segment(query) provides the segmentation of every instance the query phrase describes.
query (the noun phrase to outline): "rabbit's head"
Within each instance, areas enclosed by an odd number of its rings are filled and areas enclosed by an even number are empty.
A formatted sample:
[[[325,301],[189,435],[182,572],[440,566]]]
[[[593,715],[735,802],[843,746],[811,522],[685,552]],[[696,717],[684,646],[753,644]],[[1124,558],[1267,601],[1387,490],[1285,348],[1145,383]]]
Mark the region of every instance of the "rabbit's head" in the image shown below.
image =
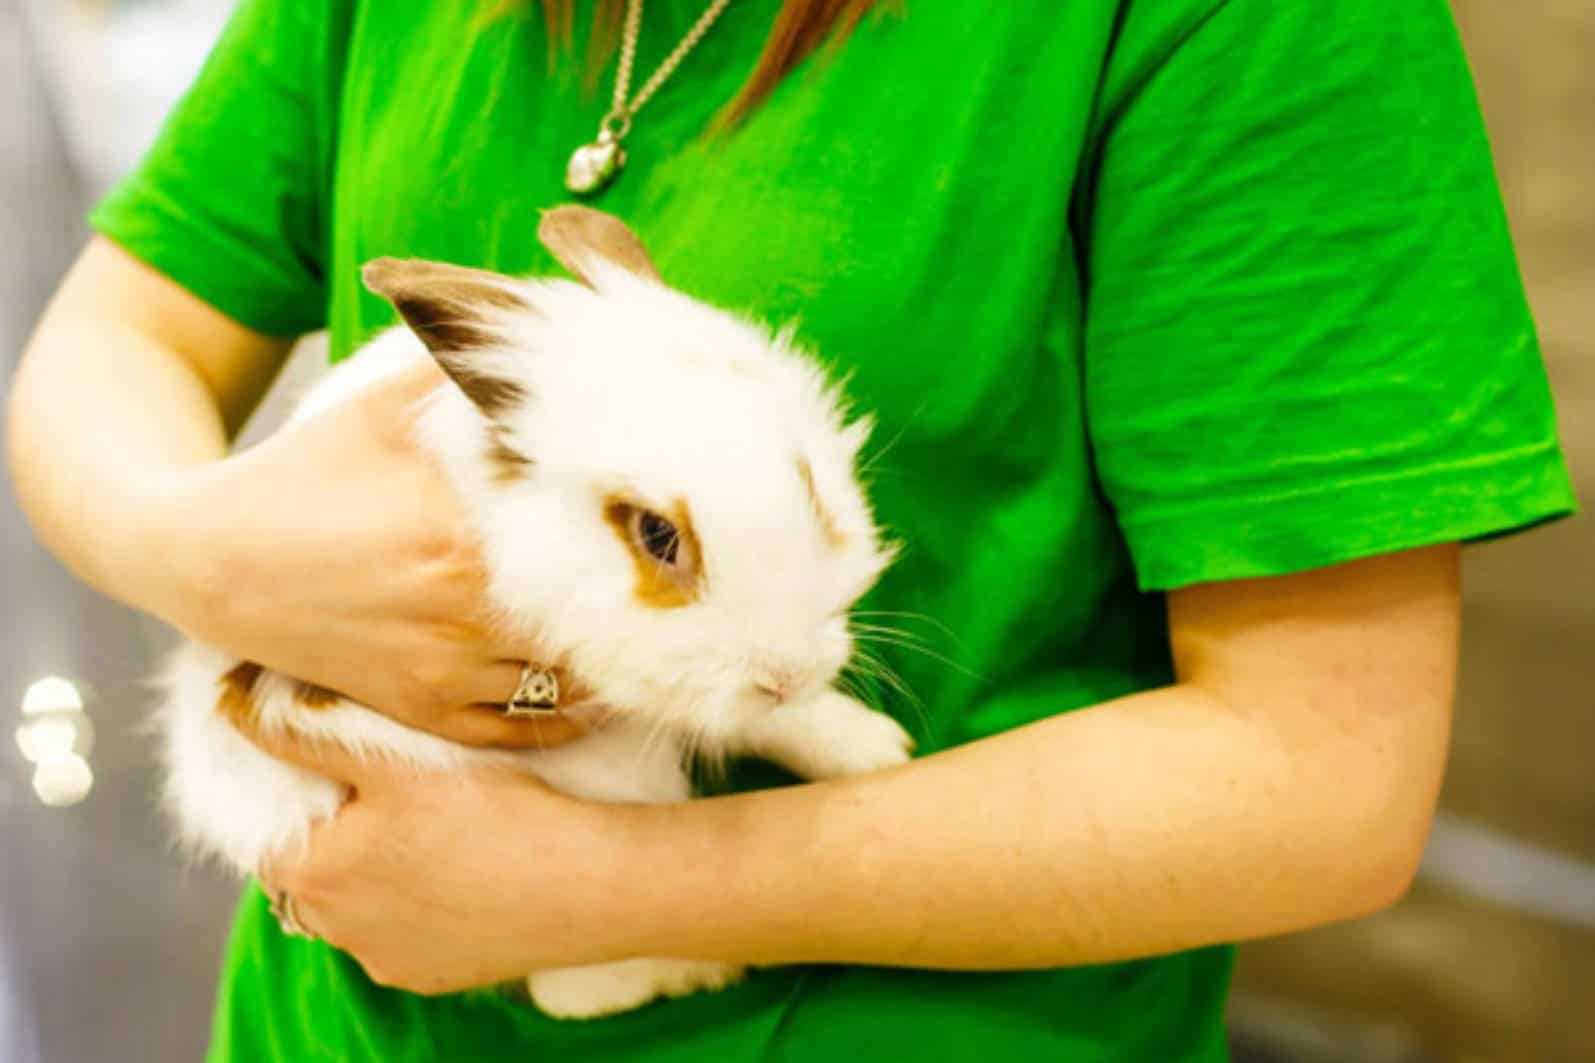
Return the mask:
[[[496,599],[511,624],[554,652],[611,708],[714,740],[833,681],[853,652],[846,613],[891,561],[854,470],[870,421],[848,419],[839,392],[791,337],[698,302],[662,284],[637,239],[617,218],[584,208],[564,207],[547,213],[539,235],[580,281],[517,279],[440,263],[381,260],[366,266],[367,286],[390,299],[470,403],[451,397],[434,408],[428,431],[451,461],[481,536]]]

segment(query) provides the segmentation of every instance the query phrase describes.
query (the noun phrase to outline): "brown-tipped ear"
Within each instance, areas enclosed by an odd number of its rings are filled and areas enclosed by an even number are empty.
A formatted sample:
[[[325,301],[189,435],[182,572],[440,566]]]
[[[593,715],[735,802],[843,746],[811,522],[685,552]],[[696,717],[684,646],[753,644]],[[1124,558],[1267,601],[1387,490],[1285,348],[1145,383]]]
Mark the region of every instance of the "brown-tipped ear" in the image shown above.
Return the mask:
[[[571,204],[552,208],[542,215],[538,232],[540,240],[565,268],[589,287],[594,286],[594,278],[588,274],[588,264],[593,257],[606,260],[634,274],[655,281],[660,280],[660,276],[639,237],[617,217],[588,207]]]
[[[492,320],[506,311],[527,311],[531,307],[514,288],[512,279],[489,271],[430,261],[380,258],[365,264],[361,275],[369,290],[390,300],[413,333],[426,345],[442,368],[484,413],[493,417],[524,399],[524,390],[517,382],[484,371],[474,352],[496,344],[500,336]]]

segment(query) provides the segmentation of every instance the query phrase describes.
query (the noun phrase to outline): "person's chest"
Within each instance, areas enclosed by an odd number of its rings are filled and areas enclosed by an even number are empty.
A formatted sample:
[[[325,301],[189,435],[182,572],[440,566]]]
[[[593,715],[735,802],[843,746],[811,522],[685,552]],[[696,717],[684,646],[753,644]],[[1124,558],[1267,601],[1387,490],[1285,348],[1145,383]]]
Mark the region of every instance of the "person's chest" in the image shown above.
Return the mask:
[[[797,319],[802,337],[855,377],[853,386],[887,417],[1002,421],[1027,399],[1014,377],[1034,375],[1046,335],[1077,305],[1074,252],[1067,213],[1101,60],[1090,24],[1068,28],[1052,3],[914,5],[910,12],[866,21],[836,54],[810,57],[735,134],[704,138],[700,133],[751,71],[778,5],[771,0],[738,0],[637,116],[625,146],[629,161],[611,186],[588,202],[624,217],[643,236],[669,282],[700,298],[778,322]],[[475,27],[456,4],[365,5],[352,34],[338,134],[331,233],[334,347],[340,354],[391,316],[383,303],[358,290],[358,264],[379,255],[431,257],[525,274],[555,270],[534,236],[540,210],[573,198],[562,185],[570,151],[593,138],[612,91],[615,63],[605,65],[584,92],[583,26],[573,52],[550,59],[540,23],[514,17]],[[648,5],[632,86],[642,85],[696,14],[696,0],[656,0]],[[1108,5],[1088,4],[1077,21]]]
[[[724,19],[635,118],[625,169],[591,204],[620,216],[643,237],[666,280],[694,297],[780,325],[796,321],[798,338],[847,377],[846,394],[879,422],[864,461],[877,516],[913,544],[877,591],[878,603],[941,617],[990,676],[1028,667],[1057,631],[1088,631],[1103,587],[1117,571],[1105,509],[1092,479],[1081,382],[1082,276],[1072,207],[1116,3],[924,3],[861,25],[843,49],[805,61],[733,135],[700,135],[753,69],[777,0],[734,0]],[[538,24],[507,22],[471,32],[446,5],[414,3],[409,37],[390,8],[369,9],[354,34],[343,100],[332,232],[334,353],[393,321],[389,306],[358,288],[359,264],[382,254],[433,258],[530,275],[558,269],[535,239],[541,211],[573,198],[563,186],[569,153],[593,137],[614,85],[612,60],[584,93],[580,44],[551,67]],[[668,0],[674,19],[645,29],[632,86],[643,83],[693,20],[697,0]],[[942,674],[929,659],[898,665],[950,710],[973,697],[974,670]]]

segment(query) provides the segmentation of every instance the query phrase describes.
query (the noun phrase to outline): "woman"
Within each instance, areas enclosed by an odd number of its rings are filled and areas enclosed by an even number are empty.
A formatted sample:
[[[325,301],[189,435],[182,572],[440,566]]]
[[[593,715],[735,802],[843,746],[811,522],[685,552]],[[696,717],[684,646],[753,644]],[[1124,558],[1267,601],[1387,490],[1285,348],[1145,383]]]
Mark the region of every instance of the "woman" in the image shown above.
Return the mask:
[[[1187,0],[888,5],[740,0],[693,46],[703,0],[650,0],[640,17],[628,104],[656,68],[668,75],[623,139],[628,161],[592,200],[639,229],[671,283],[710,302],[801,321],[804,338],[852,373],[851,394],[883,423],[873,494],[884,521],[912,545],[871,606],[934,619],[920,632],[960,668],[914,653],[893,658],[924,706],[889,705],[920,733],[922,758],[897,772],[646,809],[586,805],[511,777],[420,779],[289,742],[268,749],[353,784],[358,797],[297,856],[265,871],[318,940],[285,938],[252,888],[233,933],[212,1046],[213,1059],[1221,1059],[1230,942],[1368,914],[1403,895],[1419,859],[1444,765],[1457,639],[1459,543],[1565,515],[1573,508],[1542,371],[1461,50],[1443,2]],[[478,744],[528,744],[571,736],[498,713],[536,647],[499,645],[481,618],[478,564],[443,484],[405,436],[406,404],[438,381],[417,375],[231,458],[224,449],[299,333],[327,324],[337,358],[392,318],[358,283],[358,265],[378,255],[428,256],[526,274],[554,269],[533,238],[538,211],[566,199],[567,158],[594,139],[618,75],[611,31],[589,49],[586,4],[567,48],[562,3],[492,15],[463,5],[247,0],[144,164],[93,215],[98,231],[34,337],[14,389],[11,451],[21,495],[43,538],[93,584],[237,654],[341,691],[414,725]],[[560,1024],[482,987],[527,971],[634,955],[694,956],[772,966],[739,986],[588,1024]]]

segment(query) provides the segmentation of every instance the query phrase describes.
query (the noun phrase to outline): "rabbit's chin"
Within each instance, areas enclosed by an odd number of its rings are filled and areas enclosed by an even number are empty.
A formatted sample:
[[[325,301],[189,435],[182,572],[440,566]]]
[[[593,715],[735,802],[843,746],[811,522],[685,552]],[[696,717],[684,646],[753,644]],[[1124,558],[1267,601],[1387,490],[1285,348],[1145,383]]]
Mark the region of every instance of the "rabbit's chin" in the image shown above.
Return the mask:
[[[766,701],[756,704],[755,699],[728,699],[722,693],[675,705],[643,702],[618,702],[612,704],[627,704],[626,708],[597,710],[609,721],[616,722],[623,720],[673,736],[682,742],[685,747],[709,756],[718,756],[735,745],[739,737],[781,708]]]
[[[745,745],[747,735],[755,733],[796,704],[803,704],[824,692],[830,684],[814,684],[780,700],[755,691],[742,696],[727,696],[724,691],[705,691],[698,697],[650,698],[598,692],[590,702],[564,710],[581,725],[592,728],[623,722],[675,738],[683,749],[711,760],[731,755]]]

